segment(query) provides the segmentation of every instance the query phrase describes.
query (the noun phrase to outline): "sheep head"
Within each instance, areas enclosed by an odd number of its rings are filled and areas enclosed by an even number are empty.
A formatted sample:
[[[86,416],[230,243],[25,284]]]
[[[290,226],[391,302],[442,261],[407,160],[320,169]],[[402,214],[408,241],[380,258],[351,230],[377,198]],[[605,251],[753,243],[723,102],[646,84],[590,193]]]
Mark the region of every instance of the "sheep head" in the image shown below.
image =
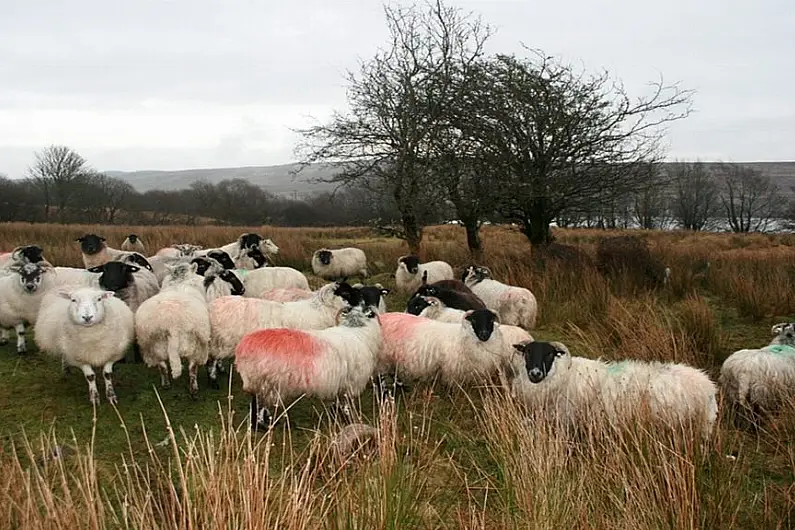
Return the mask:
[[[545,379],[554,375],[561,364],[560,360],[564,358],[570,358],[570,353],[566,346],[559,342],[525,341],[512,346],[523,356],[528,377],[531,382],[535,384],[542,382]]]

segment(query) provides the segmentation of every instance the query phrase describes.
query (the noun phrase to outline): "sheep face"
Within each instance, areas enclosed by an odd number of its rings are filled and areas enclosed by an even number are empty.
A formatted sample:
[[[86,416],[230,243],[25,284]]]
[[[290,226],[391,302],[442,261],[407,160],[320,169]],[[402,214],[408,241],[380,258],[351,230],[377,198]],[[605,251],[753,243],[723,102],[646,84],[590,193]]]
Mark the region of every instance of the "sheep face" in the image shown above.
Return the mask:
[[[29,294],[32,294],[36,292],[40,286],[43,278],[43,275],[48,268],[36,263],[27,263],[17,267],[10,269],[19,275],[20,285],[24,291]]]
[[[339,325],[349,327],[362,327],[368,324],[369,320],[377,318],[377,314],[371,307],[360,304],[357,305],[343,308],[340,312],[340,321]]]
[[[333,294],[341,298],[350,306],[360,305],[362,297],[360,290],[353,288],[348,282],[334,282]]]
[[[130,243],[135,244],[138,240],[139,239],[138,235],[134,234],[129,234],[127,237],[127,239]]]
[[[12,252],[12,259],[23,261],[29,263],[37,263],[43,260],[43,250],[38,245],[28,245],[15,248]]]
[[[126,263],[133,264],[139,267],[144,268],[153,273],[153,268],[147,259],[141,254],[136,252],[132,252],[126,256],[123,261]]]
[[[248,250],[246,255],[250,258],[253,259],[256,264],[256,268],[260,268],[268,266],[268,259],[258,248]]]
[[[537,384],[554,375],[556,371],[562,366],[560,359],[569,356],[568,350],[562,343],[554,342],[549,342],[532,341],[512,345],[523,357],[525,362],[525,366],[529,379],[532,383]]]
[[[439,301],[437,298],[431,297],[419,296],[415,296],[409,300],[407,305],[406,312],[407,313],[419,316],[426,308],[436,305],[438,305]]]
[[[245,288],[242,282],[238,276],[231,271],[227,270],[222,270],[224,271],[219,272],[218,277],[222,280],[230,284],[231,288],[231,295],[235,295],[242,296],[245,292]]]
[[[465,313],[464,321],[468,323],[473,333],[480,341],[485,342],[489,340],[493,333],[499,321],[497,314],[490,310],[486,309],[473,310],[475,311],[470,310]]]
[[[278,254],[280,249],[271,239],[264,239],[260,244],[259,248],[268,254]]]
[[[179,251],[179,255],[182,257],[192,257],[197,251],[202,250],[202,247],[198,245],[188,244],[175,244],[171,247]]]
[[[101,323],[104,318],[105,312],[104,301],[114,296],[113,292],[100,290],[92,288],[85,288],[67,292],[61,292],[60,295],[70,301],[68,312],[71,320],[75,325],[87,327]]]
[[[207,257],[215,260],[225,269],[234,269],[235,265],[232,259],[229,254],[224,251],[220,250],[213,250],[207,254]]]
[[[419,269],[420,262],[419,257],[411,255],[401,257],[398,261],[398,267],[402,267],[410,274],[414,275],[418,273]]]
[[[200,256],[192,259],[190,263],[197,265],[196,273],[202,276],[205,276],[206,272],[214,267],[220,268],[220,264],[208,258]]]
[[[468,285],[473,285],[487,279],[491,279],[491,272],[487,267],[473,266],[466,267],[461,280]]]
[[[365,305],[376,308],[380,307],[381,299],[391,292],[388,288],[384,288],[379,282],[371,286],[366,286],[360,283],[353,285],[353,288],[359,290]]]
[[[139,271],[140,267],[123,262],[111,261],[99,266],[88,269],[89,272],[100,273],[99,284],[103,289],[114,293],[124,289],[133,284],[135,280],[133,274]]]
[[[260,248],[260,243],[263,239],[262,236],[255,233],[244,233],[239,237],[238,242],[239,248],[242,250],[256,248]]]
[[[795,323],[780,323],[773,326],[771,331],[774,336],[778,339],[778,343],[785,344],[795,345]]]
[[[332,252],[328,250],[325,249],[317,251],[317,256],[320,263],[326,266],[330,264],[332,257]]]
[[[105,246],[105,238],[92,233],[88,233],[75,240],[80,243],[82,253],[89,256],[97,254],[102,251]]]

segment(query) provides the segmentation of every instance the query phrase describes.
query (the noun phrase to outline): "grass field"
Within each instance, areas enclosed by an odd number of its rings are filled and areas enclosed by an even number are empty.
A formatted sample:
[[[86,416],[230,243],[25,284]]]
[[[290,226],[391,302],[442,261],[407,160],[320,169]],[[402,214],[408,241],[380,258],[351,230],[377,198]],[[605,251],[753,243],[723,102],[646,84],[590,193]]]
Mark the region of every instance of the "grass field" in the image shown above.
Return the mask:
[[[19,357],[11,346],[0,347],[0,528],[595,528],[606,529],[673,528],[795,528],[795,405],[776,417],[758,434],[737,430],[725,414],[711,447],[704,449],[682,440],[668,441],[636,424],[619,433],[604,433],[597,425],[584,439],[568,440],[546,424],[525,422],[520,408],[497,389],[487,387],[448,392],[420,386],[380,404],[369,391],[360,398],[364,421],[378,428],[374,446],[349,459],[339,454],[330,440],[341,427],[325,417],[321,403],[303,399],[290,410],[290,418],[267,435],[251,436],[246,427],[248,402],[235,375],[228,390],[212,391],[201,373],[199,401],[190,400],[185,377],[177,380],[170,390],[160,390],[158,373],[141,365],[117,364],[114,385],[120,401],[117,410],[104,400],[96,410],[89,404],[82,374],[61,375],[60,362],[34,351]],[[522,235],[506,227],[484,228],[485,261],[498,279],[532,289],[541,308],[535,338],[562,340],[576,356],[678,360],[706,369],[715,379],[722,360],[736,349],[767,344],[771,325],[795,315],[795,236],[645,232],[654,254],[672,269],[671,285],[651,291],[637,285],[631,272],[609,280],[591,268],[549,263],[544,269],[533,266],[531,249]],[[140,234],[151,253],[171,243],[187,241],[216,246],[234,240],[245,229],[210,227],[100,227],[0,224],[0,251],[25,243],[41,244],[48,259],[58,265],[82,266],[76,237],[94,230],[116,247],[128,232]],[[402,241],[378,237],[365,228],[297,229],[258,227],[251,229],[271,238],[282,248],[276,263],[308,271],[311,252],[320,246],[355,245],[366,250],[375,280],[391,287],[395,260],[406,251]],[[446,260],[459,269],[469,263],[462,229],[450,226],[428,228],[422,258]],[[558,239],[593,254],[601,231],[565,230],[557,232]],[[62,459],[41,459],[55,444],[69,449]],[[406,300],[393,295],[388,299],[390,311],[402,311]]]

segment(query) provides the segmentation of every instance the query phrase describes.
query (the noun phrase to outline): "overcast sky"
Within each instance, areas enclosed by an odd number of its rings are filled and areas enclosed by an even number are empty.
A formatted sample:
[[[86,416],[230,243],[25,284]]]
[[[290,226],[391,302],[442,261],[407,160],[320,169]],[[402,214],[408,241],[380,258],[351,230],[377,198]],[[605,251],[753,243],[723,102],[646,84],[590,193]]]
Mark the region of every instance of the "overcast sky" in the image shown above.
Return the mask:
[[[22,177],[35,151],[51,143],[69,144],[99,170],[176,169],[280,164],[292,161],[295,138],[288,128],[304,125],[309,116],[320,119],[345,106],[344,70],[356,67],[357,57],[368,57],[387,40],[382,10],[378,0],[296,0],[282,1],[138,0],[125,2],[110,0],[0,0],[0,173]],[[696,90],[694,115],[670,129],[669,158],[742,161],[795,160],[795,13],[790,0],[666,0],[569,0],[545,1],[507,0],[448,0],[453,4],[478,13],[497,29],[490,51],[518,52],[520,41],[594,70],[606,67],[623,79],[630,90],[639,95],[659,74]]]

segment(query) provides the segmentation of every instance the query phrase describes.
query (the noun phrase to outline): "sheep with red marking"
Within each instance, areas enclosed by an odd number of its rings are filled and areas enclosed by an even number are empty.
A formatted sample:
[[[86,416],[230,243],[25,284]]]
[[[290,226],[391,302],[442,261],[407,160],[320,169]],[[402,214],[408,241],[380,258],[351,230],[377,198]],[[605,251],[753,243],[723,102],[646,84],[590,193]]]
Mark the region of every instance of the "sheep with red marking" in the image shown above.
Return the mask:
[[[397,262],[397,269],[395,273],[396,288],[398,292],[406,293],[414,293],[419,287],[425,283],[434,283],[443,280],[451,280],[455,278],[454,272],[451,266],[446,262],[438,260],[425,263],[421,263],[417,256],[409,255],[400,257]]]
[[[358,304],[361,299],[360,292],[343,282],[326,284],[314,293],[310,299],[282,303],[253,298],[229,296],[218,298],[209,304],[209,313],[212,331],[210,354],[211,359],[218,360],[234,357],[235,348],[244,335],[258,329],[272,328],[321,329],[334,326],[337,314],[344,306]],[[217,389],[217,384],[215,370],[211,369],[209,375],[211,385]]]
[[[337,326],[315,331],[282,328],[258,330],[244,336],[235,349],[235,364],[243,382],[243,390],[252,395],[251,408],[251,429],[270,426],[272,409],[280,405],[288,405],[303,394],[325,400],[344,400],[346,405],[365,389],[374,371],[381,346],[381,332],[377,313],[372,308],[361,305],[340,309],[340,321]]]
[[[536,323],[538,308],[537,301],[532,292],[524,288],[504,284],[493,279],[491,272],[487,267],[469,266],[464,273],[463,281],[488,307],[498,313],[503,323],[519,326],[528,329],[533,329]]]
[[[774,412],[787,400],[795,398],[795,323],[779,323],[772,327],[773,338],[769,345],[756,349],[741,349],[731,354],[722,364],[719,381],[726,397],[733,406],[740,406],[743,413],[751,412],[757,414]]]
[[[457,323],[442,322],[405,313],[386,313],[380,317],[382,327],[383,341],[378,370],[379,375],[394,374],[402,381],[439,379],[443,384],[452,385],[484,381],[509,366],[512,354],[505,346],[501,334],[498,315],[487,309],[466,312],[463,319]]]

